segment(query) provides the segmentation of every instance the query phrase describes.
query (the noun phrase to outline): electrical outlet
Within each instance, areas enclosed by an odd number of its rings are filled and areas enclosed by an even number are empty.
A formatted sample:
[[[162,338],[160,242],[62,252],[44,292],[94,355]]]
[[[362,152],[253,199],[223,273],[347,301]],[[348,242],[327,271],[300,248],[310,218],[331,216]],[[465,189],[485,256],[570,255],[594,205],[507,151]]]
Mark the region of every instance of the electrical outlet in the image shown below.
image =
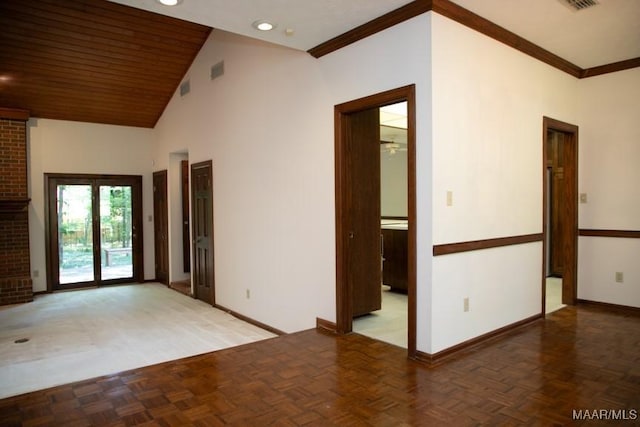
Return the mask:
[[[246,289],[246,298],[249,299],[250,299],[250,290],[248,289]]]
[[[469,299],[467,296],[463,301],[463,311],[465,312],[469,312]]]
[[[39,276],[39,270],[33,270],[32,276],[34,277],[32,278],[38,278]]]
[[[451,191],[447,191],[446,196],[446,205],[448,206],[452,206],[453,204],[453,192]]]
[[[615,275],[615,281],[618,283],[623,283],[624,281],[624,277],[623,272],[616,272]]]

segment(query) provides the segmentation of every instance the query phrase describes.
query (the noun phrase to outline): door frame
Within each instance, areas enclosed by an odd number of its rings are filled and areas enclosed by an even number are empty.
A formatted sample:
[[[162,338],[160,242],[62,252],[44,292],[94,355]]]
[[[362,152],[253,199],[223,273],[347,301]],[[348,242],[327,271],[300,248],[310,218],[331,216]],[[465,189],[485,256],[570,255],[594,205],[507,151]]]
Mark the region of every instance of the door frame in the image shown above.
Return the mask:
[[[126,283],[131,281],[144,282],[144,258],[142,183],[142,175],[127,175],[44,173],[44,181],[45,247],[47,292],[105,285]],[[59,275],[54,272],[59,270],[59,256],[57,248],[57,217],[56,188],[58,184],[65,182],[72,184],[99,186],[104,185],[130,185],[132,189],[132,278],[103,280],[100,277],[100,266],[94,265],[94,280],[90,282],[83,282],[73,285],[60,285],[59,280]],[[100,241],[100,230],[93,226],[94,244]],[[95,193],[94,196],[92,219],[96,223]]]
[[[578,222],[578,152],[579,130],[578,126],[543,116],[543,164],[542,168],[543,174],[543,238],[542,261],[542,314],[546,316],[546,277],[548,229],[548,202],[547,147],[548,139],[547,135],[549,130],[560,132],[566,135],[564,143],[568,155],[565,156],[564,176],[565,186],[565,199],[564,208],[561,214],[563,223],[562,245],[564,246],[564,256],[562,284],[562,304],[575,305],[577,300]]]
[[[335,193],[336,253],[336,329],[339,334],[345,334],[352,331],[353,312],[352,301],[352,289],[347,279],[348,257],[348,218],[345,212],[349,196],[345,180],[349,154],[346,149],[346,116],[364,110],[381,107],[400,102],[407,101],[408,126],[407,133],[408,235],[408,357],[416,357],[416,290],[417,286],[416,265],[417,256],[416,241],[416,151],[415,132],[416,128],[415,105],[415,85],[413,84],[340,104],[334,107],[335,157]]]

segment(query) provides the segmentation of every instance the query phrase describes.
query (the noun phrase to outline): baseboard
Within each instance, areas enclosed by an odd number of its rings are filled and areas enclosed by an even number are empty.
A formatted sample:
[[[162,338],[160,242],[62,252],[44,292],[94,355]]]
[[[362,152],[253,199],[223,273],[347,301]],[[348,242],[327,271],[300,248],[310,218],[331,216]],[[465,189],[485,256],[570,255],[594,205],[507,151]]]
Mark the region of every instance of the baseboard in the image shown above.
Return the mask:
[[[576,301],[581,304],[589,305],[606,309],[610,310],[619,311],[635,315],[640,316],[640,308],[638,307],[628,306],[616,304],[595,301],[580,299]]]
[[[263,323],[243,315],[218,304],[214,304],[213,307],[223,311],[239,319],[258,327],[280,336],[287,335],[287,333]]]
[[[318,318],[316,318],[316,329],[334,334],[337,334],[337,327],[336,323],[324,319]]]
[[[433,354],[417,351],[412,359],[430,365],[436,365],[440,363],[444,360],[456,355],[505,336],[521,328],[529,325],[539,320],[544,320],[543,314],[537,314],[532,316],[511,324],[471,339]]]

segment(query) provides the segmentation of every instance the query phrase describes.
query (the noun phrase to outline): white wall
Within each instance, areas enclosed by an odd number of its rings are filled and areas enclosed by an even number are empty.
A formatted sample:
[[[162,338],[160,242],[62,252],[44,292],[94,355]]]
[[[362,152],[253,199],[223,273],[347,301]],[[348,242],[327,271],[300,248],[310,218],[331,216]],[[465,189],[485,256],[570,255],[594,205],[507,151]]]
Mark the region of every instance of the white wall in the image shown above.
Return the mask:
[[[579,125],[576,111],[577,79],[442,16],[435,14],[432,19],[433,36],[433,244],[442,244],[529,234],[542,232],[542,123],[544,115]],[[433,263],[433,339],[428,352],[434,353],[461,342],[541,312],[542,244],[534,243],[508,247],[435,257]],[[464,297],[470,297],[470,312],[463,312]],[[453,206],[447,206],[446,196],[449,190],[453,195]]]
[[[381,154],[381,216],[408,216],[408,201],[407,182],[408,178],[407,171],[407,160],[408,156],[406,151],[398,151],[392,154],[385,150]]]
[[[587,193],[587,203],[579,205],[579,229],[631,230],[640,231],[640,166],[640,100],[640,68],[628,70],[581,80],[578,106],[581,125],[579,131],[579,193]],[[579,241],[578,298],[622,305],[640,307],[640,239],[610,238],[580,236]],[[624,272],[624,283],[615,283],[615,272]]]
[[[31,270],[38,271],[38,277],[33,277],[34,292],[46,291],[46,274],[44,214],[44,173],[126,174],[143,176],[144,256],[145,278],[150,279],[154,278],[153,225],[147,221],[148,216],[153,214],[151,183],[151,151],[152,131],[148,129],[77,122],[32,118],[27,122],[28,138],[28,154],[29,192],[31,199],[29,213]]]
[[[418,83],[418,95],[424,97],[428,92],[428,19],[424,16],[390,29],[318,60],[305,53],[214,30],[187,74],[191,84],[191,94],[173,97],[154,131],[156,169],[165,169],[171,152],[187,147],[191,163],[212,159],[213,169],[216,303],[282,330],[290,332],[314,327],[316,317],[335,321],[335,246],[333,109],[336,104],[404,85]],[[209,77],[209,68],[224,59],[225,74],[212,82]],[[427,186],[422,205],[429,201]],[[246,299],[247,288],[252,296]]]

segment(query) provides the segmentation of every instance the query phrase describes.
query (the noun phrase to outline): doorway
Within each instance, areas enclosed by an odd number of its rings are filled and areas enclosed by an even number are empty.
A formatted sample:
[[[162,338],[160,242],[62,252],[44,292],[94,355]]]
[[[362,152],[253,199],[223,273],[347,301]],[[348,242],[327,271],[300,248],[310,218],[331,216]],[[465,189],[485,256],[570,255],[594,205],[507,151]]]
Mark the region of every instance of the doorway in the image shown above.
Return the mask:
[[[381,189],[380,174],[381,168],[380,107],[406,102],[407,202],[406,229],[407,313],[407,345],[409,358],[416,355],[416,233],[415,172],[415,86],[411,85],[335,106],[336,202],[336,328],[339,334],[353,331],[353,317],[380,309],[380,304],[383,266],[381,226]]]
[[[578,127],[570,124],[546,117],[543,118],[543,183],[544,203],[543,220],[544,224],[543,255],[543,273],[542,312],[547,313],[567,305],[575,305],[577,298],[577,246],[578,224]]]
[[[46,248],[48,290],[61,290],[137,281],[143,281],[142,250],[142,176],[132,176],[57,174],[45,174],[46,222],[47,243]]]
[[[191,164],[192,223],[193,231],[193,263],[192,268],[193,286],[195,297],[211,305],[215,305],[214,242],[212,162],[212,160]]]

